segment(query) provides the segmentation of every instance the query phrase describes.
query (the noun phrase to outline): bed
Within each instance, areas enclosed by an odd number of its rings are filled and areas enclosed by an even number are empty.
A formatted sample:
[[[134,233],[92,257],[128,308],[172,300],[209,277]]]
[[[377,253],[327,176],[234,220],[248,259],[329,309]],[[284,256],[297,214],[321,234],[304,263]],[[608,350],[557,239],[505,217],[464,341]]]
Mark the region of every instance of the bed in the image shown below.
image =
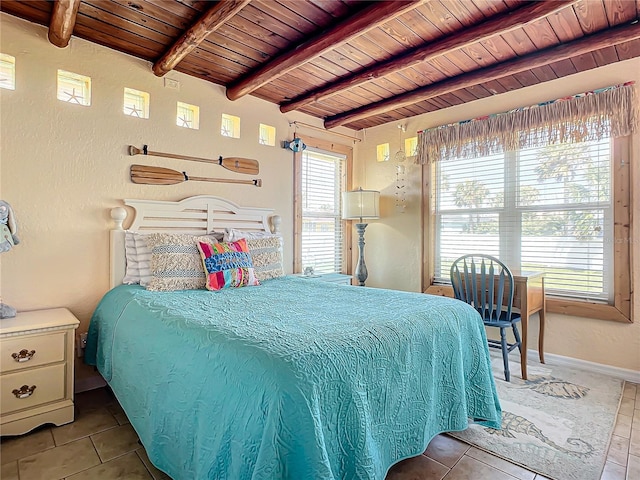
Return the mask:
[[[214,479],[244,480],[357,479],[382,480],[393,463],[423,452],[431,439],[440,432],[464,430],[471,419],[499,429],[501,413],[492,375],[484,327],[478,314],[465,303],[437,296],[314,281],[290,275],[264,280],[260,286],[218,290],[149,291],[139,285],[123,285],[124,212],[122,208],[111,211],[117,227],[111,232],[112,288],[99,303],[91,320],[84,362],[96,366],[121,404],[153,463],[175,480]],[[230,225],[249,231],[270,231],[280,223],[270,210],[245,208],[215,197],[199,196],[176,202],[125,201],[137,214],[129,230],[208,232]]]

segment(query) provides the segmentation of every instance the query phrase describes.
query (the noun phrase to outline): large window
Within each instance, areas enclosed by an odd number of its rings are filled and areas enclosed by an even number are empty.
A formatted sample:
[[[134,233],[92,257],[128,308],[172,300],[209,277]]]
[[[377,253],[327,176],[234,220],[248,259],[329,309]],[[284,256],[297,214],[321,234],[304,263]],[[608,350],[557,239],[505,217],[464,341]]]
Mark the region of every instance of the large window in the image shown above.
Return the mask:
[[[601,141],[554,145],[465,160],[454,159],[438,161],[435,167],[434,198],[434,283],[449,282],[449,269],[453,260],[463,254],[478,252],[496,255],[514,269],[545,272],[545,287],[548,294],[578,300],[612,303],[615,291],[613,282],[614,226],[612,188],[612,142],[606,139]]]
[[[315,273],[328,273],[341,272],[343,268],[344,226],[341,217],[341,192],[345,190],[346,174],[345,164],[347,159],[343,155],[308,148],[302,153],[301,168],[301,206],[302,220],[301,243],[301,254],[302,268],[312,267]]]

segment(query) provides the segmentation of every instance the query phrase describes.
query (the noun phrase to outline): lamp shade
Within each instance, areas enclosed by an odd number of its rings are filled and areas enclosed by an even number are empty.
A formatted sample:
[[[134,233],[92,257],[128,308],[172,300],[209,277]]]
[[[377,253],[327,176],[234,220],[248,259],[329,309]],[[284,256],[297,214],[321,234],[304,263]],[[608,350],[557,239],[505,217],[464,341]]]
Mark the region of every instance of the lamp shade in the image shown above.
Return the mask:
[[[357,190],[342,193],[342,219],[375,219],[379,218],[379,202],[380,192],[378,191],[357,189]]]

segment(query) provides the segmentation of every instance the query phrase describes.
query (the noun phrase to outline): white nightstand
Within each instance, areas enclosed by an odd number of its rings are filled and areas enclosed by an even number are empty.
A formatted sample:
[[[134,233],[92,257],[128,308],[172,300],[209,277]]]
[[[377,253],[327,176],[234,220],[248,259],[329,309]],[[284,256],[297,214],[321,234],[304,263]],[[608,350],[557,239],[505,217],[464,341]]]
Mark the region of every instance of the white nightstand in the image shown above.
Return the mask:
[[[14,318],[0,320],[0,435],[16,435],[25,433],[42,424],[50,423],[60,425],[74,421],[73,387],[74,383],[74,332],[80,323],[71,312],[64,308],[19,312]]]
[[[293,274],[296,276],[307,279],[327,282],[334,283],[342,285],[351,285],[352,276],[350,275],[335,273],[331,273],[327,274],[320,274],[307,276],[303,274]]]

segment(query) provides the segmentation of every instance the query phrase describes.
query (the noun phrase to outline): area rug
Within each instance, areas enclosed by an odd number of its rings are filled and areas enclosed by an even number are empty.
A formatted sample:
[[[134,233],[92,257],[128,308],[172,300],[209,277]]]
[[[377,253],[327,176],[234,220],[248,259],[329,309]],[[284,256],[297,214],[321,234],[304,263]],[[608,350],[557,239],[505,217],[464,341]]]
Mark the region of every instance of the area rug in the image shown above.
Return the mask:
[[[510,355],[511,383],[504,381],[502,357],[492,352],[492,367],[503,412],[502,429],[498,430],[472,425],[466,430],[449,434],[468,443],[554,480],[600,480],[623,391],[623,381],[609,376],[576,369],[535,362],[528,363],[528,381],[521,380],[520,365],[514,355]]]

